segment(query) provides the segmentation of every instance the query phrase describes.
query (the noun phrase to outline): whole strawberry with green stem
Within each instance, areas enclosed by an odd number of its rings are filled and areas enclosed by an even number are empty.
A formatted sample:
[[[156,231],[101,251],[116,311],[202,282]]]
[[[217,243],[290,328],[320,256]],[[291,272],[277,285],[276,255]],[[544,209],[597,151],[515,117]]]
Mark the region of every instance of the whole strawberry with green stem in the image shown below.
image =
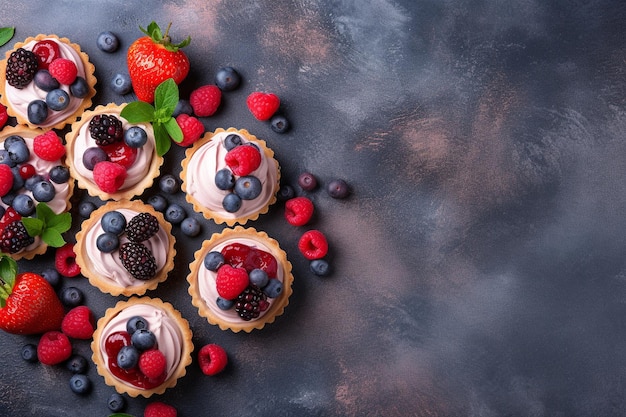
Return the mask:
[[[140,27],[141,31],[147,35],[138,39],[129,46],[127,53],[127,64],[133,89],[140,100],[150,103],[154,101],[155,88],[164,81],[171,78],[179,85],[187,76],[190,66],[189,59],[181,49],[190,43],[192,38],[188,37],[179,43],[172,43],[169,33],[171,22],[167,27],[164,34],[156,22],[152,21],[146,29]]]
[[[55,291],[48,281],[38,274],[30,272],[18,273],[17,262],[5,254],[0,254],[0,329],[9,333],[26,335],[43,333],[48,331],[60,329],[64,314],[64,309]]]

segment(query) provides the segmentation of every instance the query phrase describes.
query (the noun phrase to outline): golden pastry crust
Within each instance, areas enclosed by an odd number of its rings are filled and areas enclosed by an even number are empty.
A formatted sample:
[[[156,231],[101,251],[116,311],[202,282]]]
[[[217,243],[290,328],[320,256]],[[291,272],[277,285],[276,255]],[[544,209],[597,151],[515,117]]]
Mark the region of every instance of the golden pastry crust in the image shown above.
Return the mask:
[[[292,293],[292,286],[294,278],[292,272],[292,265],[288,260],[286,254],[280,247],[278,242],[265,233],[252,228],[246,228],[238,226],[233,229],[225,229],[220,233],[213,234],[210,239],[204,241],[200,249],[195,252],[194,259],[190,265],[190,272],[187,278],[189,285],[188,291],[192,298],[192,304],[198,308],[199,315],[206,318],[210,324],[217,325],[223,330],[230,330],[234,332],[244,331],[248,333],[255,329],[261,329],[267,324],[273,323],[278,316],[282,315]],[[271,305],[264,315],[255,320],[247,321],[240,319],[231,321],[225,320],[214,313],[213,309],[219,309],[216,305],[210,307],[201,296],[198,279],[200,270],[203,266],[204,258],[215,246],[227,241],[237,241],[237,239],[248,239],[256,241],[268,247],[270,252],[276,259],[279,267],[283,272],[283,289],[280,295],[274,299]]]
[[[175,238],[172,234],[172,225],[164,219],[163,214],[154,210],[152,206],[137,200],[123,200],[119,201],[110,201],[93,212],[88,219],[84,220],[81,226],[81,230],[77,233],[74,249],[76,256],[76,262],[81,268],[81,273],[88,278],[89,282],[103,292],[116,296],[122,295],[126,296],[137,295],[143,295],[148,290],[154,290],[159,284],[167,279],[169,273],[174,267],[174,259],[176,254],[175,243]],[[169,242],[167,250],[167,259],[165,264],[152,279],[145,281],[136,280],[140,285],[128,286],[122,286],[102,276],[95,269],[93,265],[93,258],[90,254],[85,236],[91,229],[99,223],[102,217],[107,212],[119,209],[128,209],[138,213],[147,212],[155,216],[161,228],[166,232]]]
[[[134,197],[140,195],[153,184],[154,180],[160,173],[160,168],[163,163],[163,158],[154,151],[147,174],[137,183],[125,189],[121,189],[114,193],[108,193],[101,190],[91,179],[84,176],[78,171],[74,164],[74,160],[76,155],[75,142],[82,126],[90,121],[92,117],[98,114],[112,114],[118,117],[126,103],[119,105],[112,103],[105,105],[99,105],[93,110],[85,112],[80,119],[72,124],[70,132],[66,135],[67,159],[72,176],[76,178],[78,187],[87,190],[90,196],[98,197],[104,201],[109,200],[121,200],[125,199],[129,200]],[[149,130],[148,135],[154,137],[151,124]]]
[[[17,123],[28,126],[34,129],[40,128],[51,129],[49,128],[61,129],[78,119],[87,108],[91,107],[92,103],[92,98],[96,95],[95,85],[97,81],[95,75],[95,66],[89,61],[89,57],[86,53],[82,52],[79,45],[72,43],[68,38],[62,37],[52,34],[39,34],[34,37],[28,37],[25,41],[16,43],[13,49],[7,51],[4,60],[0,61],[0,102],[7,107],[7,112],[12,116],[16,117]],[[5,90],[6,84],[6,73],[7,61],[12,52],[32,41],[39,41],[47,38],[52,38],[59,42],[67,45],[76,51],[80,58],[85,68],[85,79],[89,87],[88,94],[83,98],[80,106],[72,113],[57,123],[48,123],[40,125],[32,124],[25,115],[15,110],[13,104],[9,101]]]
[[[267,145],[265,141],[256,137],[244,129],[231,128],[225,129],[219,128],[212,132],[208,132],[200,139],[185,151],[185,157],[181,163],[182,169],[180,176],[182,182],[181,186],[182,190],[186,192],[186,199],[193,207],[195,211],[202,213],[205,218],[213,221],[218,224],[223,223],[229,226],[233,226],[238,223],[243,226],[249,221],[255,221],[260,215],[269,212],[269,207],[277,201],[276,194],[279,188],[280,180],[280,167],[274,156],[274,152]],[[211,140],[216,135],[223,132],[232,132],[240,135],[250,142],[256,143],[263,152],[266,158],[276,165],[276,169],[277,177],[271,193],[271,197],[263,207],[250,215],[234,218],[227,217],[202,205],[194,196],[187,192],[188,183],[187,176],[187,170],[190,160],[194,153]],[[214,178],[208,178],[211,182]]]
[[[186,375],[186,368],[192,361],[191,353],[193,352],[194,348],[192,340],[192,332],[187,321],[170,303],[164,302],[160,298],[140,297],[132,297],[125,301],[119,301],[114,307],[107,309],[103,317],[98,320],[96,329],[93,335],[93,340],[91,344],[92,354],[92,359],[96,366],[97,373],[105,379],[106,384],[115,388],[118,393],[123,394],[127,394],[132,397],[142,396],[148,398],[155,394],[162,394],[169,388],[175,387],[179,379]],[[163,311],[176,322],[182,334],[181,358],[179,364],[169,377],[164,382],[164,383],[153,389],[142,389],[132,386],[117,379],[110,371],[106,363],[104,354],[101,350],[100,343],[102,333],[109,322],[122,311],[127,308],[139,304],[148,304]]]

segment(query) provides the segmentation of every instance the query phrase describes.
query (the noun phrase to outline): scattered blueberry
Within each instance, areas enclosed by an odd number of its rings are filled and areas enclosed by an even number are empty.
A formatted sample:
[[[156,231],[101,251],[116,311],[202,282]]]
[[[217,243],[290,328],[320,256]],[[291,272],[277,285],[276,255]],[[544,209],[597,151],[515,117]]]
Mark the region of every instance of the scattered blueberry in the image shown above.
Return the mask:
[[[138,350],[142,351],[150,349],[155,346],[156,342],[156,337],[153,332],[147,329],[137,329],[131,336],[131,341],[132,345],[136,347]]]
[[[42,69],[37,71],[35,75],[33,80],[35,84],[38,88],[47,92],[51,91],[60,87],[60,83],[56,79],[50,75],[49,71],[45,69]]]
[[[228,310],[234,307],[235,301],[233,300],[228,300],[218,296],[216,300],[216,303],[218,307],[222,310]]]
[[[179,99],[172,115],[174,118],[181,114],[193,115],[193,109],[189,101],[184,99]]]
[[[57,288],[60,285],[61,281],[61,276],[58,271],[54,268],[47,268],[41,272],[40,275],[47,281],[48,281],[53,288]]]
[[[104,231],[107,232],[113,233],[117,235],[121,234],[124,230],[126,226],[126,219],[123,214],[118,211],[111,211],[104,214],[101,219],[101,225]]]
[[[322,259],[315,259],[317,260],[312,260],[310,263],[310,269],[313,274],[320,276],[326,276],[330,274],[330,266],[328,262],[326,260]]]
[[[105,150],[100,147],[94,146],[96,147],[90,147],[85,150],[82,157],[82,161],[85,168],[89,170],[93,170],[96,164],[100,162],[108,160],[108,156]]]
[[[87,394],[91,388],[91,382],[87,376],[83,374],[74,374],[70,379],[69,383],[70,385],[70,389],[75,393],[81,395]]]
[[[121,394],[117,393],[112,393],[114,394],[111,394],[107,401],[107,405],[110,411],[118,413],[119,412],[123,411],[125,409],[126,403],[124,398]]]
[[[168,205],[167,209],[165,211],[164,216],[166,220],[173,224],[179,224],[187,217],[185,211],[182,206],[176,203],[173,203]]]
[[[288,131],[290,127],[290,124],[288,120],[285,116],[280,115],[276,115],[271,118],[270,122],[270,126],[273,131],[277,133],[282,134]]]
[[[256,269],[251,270],[249,274],[249,279],[251,284],[257,286],[255,287],[261,288],[265,287],[268,283],[269,279],[268,275],[264,270],[256,268]]]
[[[61,111],[68,107],[70,100],[69,94],[62,89],[58,88],[47,93],[45,102],[49,109],[56,111]]]
[[[277,279],[270,279],[267,284],[263,289],[263,292],[270,298],[275,298],[279,296],[282,291],[283,287],[283,286],[282,282]]]
[[[344,180],[340,179],[336,179],[327,184],[327,192],[332,198],[341,199],[345,198],[349,195],[350,191],[349,186]]]
[[[277,194],[277,198],[281,201],[286,201],[290,199],[295,197],[295,191],[293,187],[287,184],[284,184],[280,186],[280,187]]]
[[[30,151],[25,143],[21,142],[15,142],[9,146],[7,150],[9,154],[11,161],[17,164],[23,163],[28,161],[30,157]]]
[[[25,194],[19,194],[14,197],[12,204],[13,209],[14,208],[17,213],[24,217],[32,215],[35,211],[35,203],[29,195]]]
[[[142,329],[146,330],[149,329],[149,324],[145,318],[141,316],[133,316],[128,320],[126,324],[126,328],[127,332],[131,335],[135,333],[137,330]]]
[[[96,246],[98,250],[104,253],[110,253],[114,251],[119,248],[120,243],[118,235],[114,233],[109,232],[105,232],[101,234],[96,238]]]
[[[129,75],[125,73],[117,73],[112,79],[110,85],[114,93],[121,95],[125,95],[131,92],[132,88],[132,84]]]
[[[89,218],[92,212],[97,208],[95,204],[93,202],[89,201],[84,201],[80,203],[78,207],[79,215],[84,218]]]
[[[37,347],[33,344],[25,344],[21,349],[20,354],[22,359],[27,362],[32,363],[36,363],[38,360],[37,351]]]
[[[205,268],[211,271],[215,272],[225,263],[225,259],[222,253],[218,251],[212,251],[206,254],[203,261]]]
[[[235,89],[240,85],[241,79],[240,75],[233,67],[227,66],[228,67],[223,67],[218,70],[215,77],[215,84],[223,91],[231,91]]]
[[[298,178],[298,184],[302,189],[306,191],[310,191],[314,190],[317,186],[318,185],[317,180],[314,175],[308,172],[303,172]]]
[[[64,288],[61,292],[61,302],[66,306],[70,308],[78,306],[83,304],[84,300],[84,294],[79,288],[71,286]]]
[[[98,35],[97,40],[97,47],[101,50],[105,52],[110,53],[115,52],[119,47],[119,38],[113,33],[109,31],[103,31]]]
[[[136,367],[139,359],[139,351],[135,346],[129,345],[121,348],[118,353],[117,358],[117,363],[120,368],[128,370]]]
[[[174,175],[170,174],[166,174],[161,177],[159,181],[159,189],[163,192],[167,194],[174,194],[180,190],[180,185],[178,181]]]
[[[70,92],[74,97],[79,98],[83,98],[87,96],[89,92],[89,85],[83,77],[77,76],[74,82],[70,86]]]
[[[193,237],[197,236],[201,232],[201,227],[199,221],[193,217],[186,217],[181,223],[180,227],[182,231],[186,236]]]
[[[147,203],[153,207],[156,211],[160,212],[164,212],[167,208],[168,204],[169,204],[166,198],[161,195],[157,194],[152,196],[148,198]]]
[[[54,186],[47,180],[43,180],[36,183],[33,188],[32,192],[33,198],[39,202],[47,202],[52,201],[56,193]]]
[[[46,119],[48,115],[48,108],[44,100],[37,99],[32,101],[28,104],[27,111],[27,116],[30,123],[35,124],[42,124]]]
[[[240,136],[236,134],[230,134],[225,137],[224,142],[224,146],[227,151],[228,151],[242,144],[242,140]]]
[[[86,374],[88,367],[88,363],[87,359],[83,356],[78,354],[73,354],[68,360],[65,365],[67,369],[71,372],[75,374]]]
[[[127,145],[133,148],[140,148],[146,144],[148,137],[146,131],[142,128],[138,126],[130,126],[124,133],[124,140]]]
[[[256,177],[251,175],[238,178],[235,184],[234,190],[237,195],[243,200],[251,200],[257,198],[260,194],[262,190],[262,185],[260,180]]]
[[[223,198],[222,205],[225,210],[230,213],[235,213],[241,208],[242,202],[241,198],[237,194],[233,193],[229,193]]]
[[[70,174],[69,169],[65,166],[61,165],[57,165],[50,170],[49,176],[51,181],[55,183],[60,184],[68,182],[70,178]]]
[[[227,168],[224,168],[217,171],[215,175],[215,184],[218,189],[223,190],[229,190],[235,187],[235,178],[231,170]]]

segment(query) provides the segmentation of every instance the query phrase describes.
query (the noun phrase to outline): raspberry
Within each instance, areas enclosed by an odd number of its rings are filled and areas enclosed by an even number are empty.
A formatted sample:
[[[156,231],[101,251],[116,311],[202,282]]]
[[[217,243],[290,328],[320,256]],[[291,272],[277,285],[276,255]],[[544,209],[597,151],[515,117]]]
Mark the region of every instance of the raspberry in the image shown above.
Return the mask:
[[[177,410],[172,406],[159,401],[155,401],[147,405],[144,411],[144,417],[177,417]]]
[[[216,279],[216,288],[219,295],[223,298],[229,300],[233,300],[247,288],[249,284],[249,279],[247,271],[243,268],[237,267],[233,267],[227,264],[226,264],[218,269]]]
[[[201,137],[205,130],[205,128],[201,121],[195,117],[182,113],[176,117],[176,120],[183,133],[183,139],[181,143],[176,142],[179,146],[186,147],[191,145]]]
[[[309,198],[303,196],[295,197],[285,202],[285,218],[292,226],[302,226],[308,223],[312,217],[314,212],[314,207],[312,202]]]
[[[153,349],[142,352],[139,358],[138,366],[140,371],[148,378],[153,380],[161,377],[166,370],[166,358],[164,354],[160,351],[156,349]]]
[[[280,104],[279,98],[274,93],[253,92],[248,96],[246,101],[248,108],[256,119],[262,121],[269,120],[279,108]]]
[[[215,85],[204,85],[191,92],[189,101],[193,109],[194,114],[199,117],[205,117],[213,115],[217,110],[221,101],[221,90]]]
[[[86,306],[78,306],[67,312],[62,321],[61,328],[62,332],[67,336],[74,339],[81,339],[85,340],[91,338],[94,331],[95,321],[92,311]]]
[[[8,117],[7,109],[5,106],[0,104],[0,129],[2,129],[6,124],[8,120],[9,115]]]
[[[225,161],[227,165],[236,176],[247,176],[257,169],[261,163],[261,155],[259,150],[253,145],[242,145],[234,148],[227,152],[225,156]]]
[[[66,277],[74,277],[80,274],[80,267],[75,261],[76,256],[74,250],[74,244],[70,243],[66,243],[65,245],[60,247],[56,249],[55,256],[55,267],[60,274]]]
[[[321,259],[328,253],[328,243],[324,234],[318,230],[309,230],[302,235],[298,243],[298,248],[305,258],[309,260]]]
[[[77,68],[74,62],[68,59],[62,58],[57,58],[49,64],[48,70],[51,75],[58,81],[62,84],[67,85],[71,85],[75,80],[77,76]]]
[[[95,183],[101,190],[107,193],[115,193],[122,187],[127,176],[127,170],[120,164],[108,161],[100,161],[94,166],[93,173]]]
[[[0,197],[3,197],[12,190],[14,179],[12,171],[8,164],[0,164]]]
[[[59,331],[50,331],[43,334],[41,337],[37,347],[37,354],[40,362],[45,365],[56,365],[68,359],[72,353],[72,346],[67,336]]]
[[[227,352],[220,346],[216,344],[207,344],[201,348],[198,354],[198,362],[201,370],[205,375],[212,376],[217,374],[224,370],[228,362]]]
[[[157,218],[150,213],[144,212],[145,213],[140,213],[131,218],[126,225],[125,232],[130,241],[138,243],[147,240],[153,236],[158,232],[160,227]]]
[[[66,153],[65,147],[61,140],[55,132],[51,130],[43,134],[36,136],[33,141],[33,151],[38,157],[46,161],[55,161],[61,159]]]

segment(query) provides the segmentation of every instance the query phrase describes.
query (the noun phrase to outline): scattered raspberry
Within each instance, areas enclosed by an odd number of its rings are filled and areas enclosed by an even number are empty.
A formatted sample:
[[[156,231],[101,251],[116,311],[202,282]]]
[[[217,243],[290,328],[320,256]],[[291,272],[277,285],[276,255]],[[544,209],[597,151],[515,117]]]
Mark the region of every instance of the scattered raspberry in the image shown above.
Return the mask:
[[[95,164],[93,171],[94,181],[101,190],[107,193],[116,193],[122,186],[127,176],[127,170],[120,164],[108,161],[102,161]]]
[[[255,118],[261,121],[269,120],[273,116],[280,106],[280,100],[274,93],[252,92],[247,98],[246,102],[249,109]]]
[[[64,156],[66,152],[66,150],[61,140],[54,131],[51,130],[43,134],[36,136],[33,140],[33,151],[38,157],[46,161],[54,161],[58,160]]]
[[[67,312],[62,321],[61,329],[63,333],[69,337],[69,338],[86,340],[91,338],[95,327],[95,319],[91,310],[86,306],[78,306]]]
[[[77,76],[77,68],[75,64],[71,60],[63,58],[57,58],[49,64],[48,70],[53,77],[62,84],[67,85],[71,85],[75,80]]]
[[[156,379],[163,375],[166,370],[166,365],[167,363],[165,355],[158,349],[153,349],[142,352],[139,358],[139,364],[138,362],[139,369],[147,378],[152,379]]]
[[[202,136],[205,131],[205,128],[201,121],[195,117],[189,115],[182,113],[176,117],[176,120],[183,133],[183,138],[182,142],[175,142],[180,146],[185,147],[189,146],[198,140]]]
[[[298,243],[298,248],[305,258],[309,260],[321,259],[328,253],[328,243],[324,234],[318,230],[309,230],[302,235]]]
[[[0,104],[0,129],[2,129],[6,124],[8,120],[9,115],[8,117],[7,109],[4,105]]]
[[[56,249],[55,256],[55,267],[60,274],[66,277],[74,277],[80,274],[80,267],[75,261],[76,256],[74,252],[74,245],[71,243],[66,243],[65,245]]]
[[[13,174],[9,165],[5,164],[0,164],[0,197],[4,197],[8,193],[10,192],[13,186],[14,179]]]
[[[229,151],[225,156],[225,161],[227,165],[236,176],[245,176],[250,174],[260,166],[261,162],[261,155],[259,149],[252,145],[243,145],[241,146],[237,146]]]
[[[205,375],[212,376],[217,374],[224,370],[228,362],[227,352],[220,346],[216,344],[207,344],[201,348],[198,354],[198,362],[201,370]]]
[[[312,202],[309,198],[303,196],[295,197],[285,202],[285,218],[292,226],[302,226],[308,223],[312,217],[314,212],[314,206]]]
[[[233,300],[249,286],[249,279],[247,271],[243,268],[235,267],[226,264],[218,269],[216,279],[216,288],[219,295],[223,298],[229,300]]]
[[[159,401],[148,404],[144,410],[144,417],[177,417],[177,410],[172,406]]]
[[[66,335],[58,331],[50,331],[43,334],[37,346],[37,354],[40,362],[45,365],[55,365],[69,359],[72,353],[72,349],[70,341]]]
[[[192,106],[194,114],[199,117],[205,117],[213,115],[217,110],[221,101],[221,90],[215,85],[204,85],[191,92],[189,100],[191,106]]]

